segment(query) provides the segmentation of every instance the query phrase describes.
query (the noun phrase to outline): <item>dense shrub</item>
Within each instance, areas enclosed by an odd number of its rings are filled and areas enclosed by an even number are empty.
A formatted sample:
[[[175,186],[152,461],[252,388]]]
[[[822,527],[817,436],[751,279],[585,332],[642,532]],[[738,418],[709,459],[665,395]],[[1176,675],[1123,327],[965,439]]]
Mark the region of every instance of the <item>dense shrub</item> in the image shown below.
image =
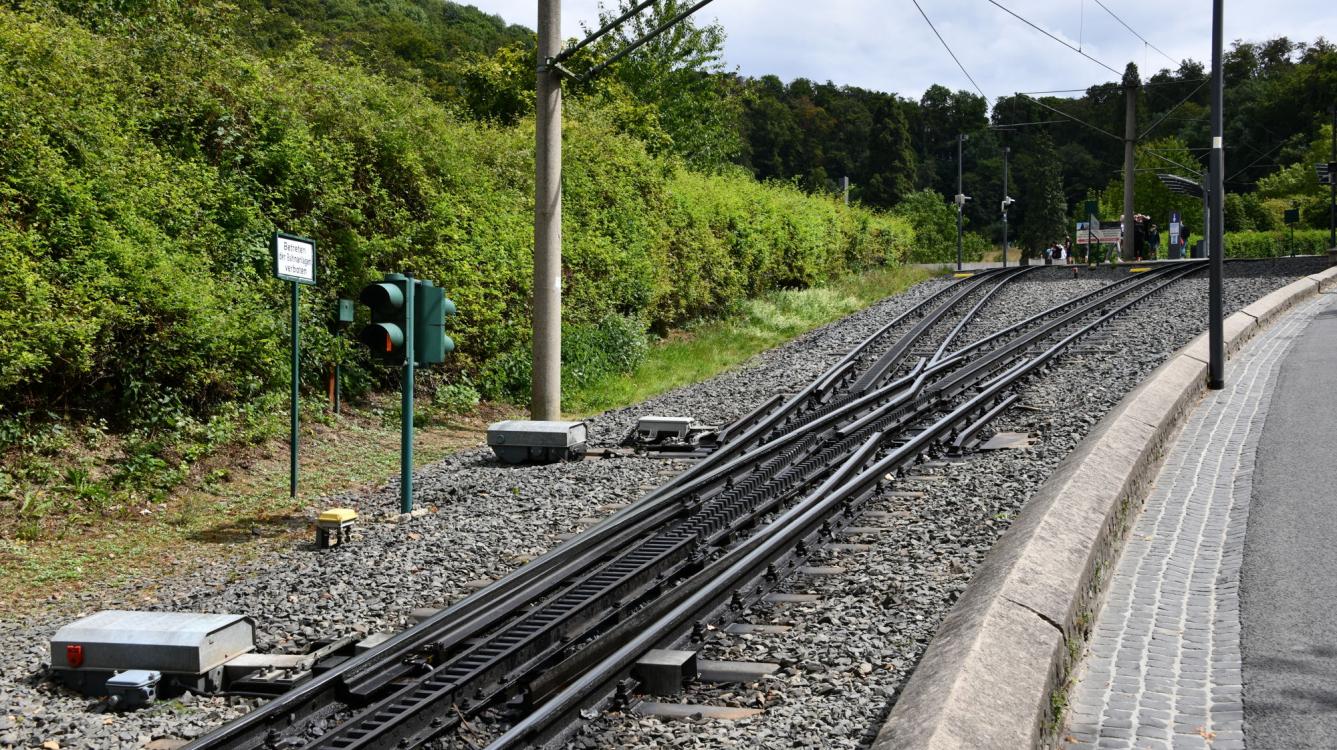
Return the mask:
[[[1228,232],[1225,236],[1226,256],[1233,258],[1256,258],[1277,257],[1291,254],[1291,241],[1289,231],[1248,231],[1244,232]],[[1329,232],[1318,230],[1297,230],[1294,234],[1294,253],[1300,255],[1325,254],[1329,247]]]
[[[281,388],[286,376],[286,287],[270,277],[266,236],[276,228],[312,236],[319,243],[319,285],[303,293],[304,370],[314,380],[329,362],[342,358],[353,390],[386,376],[359,364],[359,351],[325,329],[334,302],[386,271],[405,271],[443,284],[461,312],[448,326],[459,347],[449,367],[475,374],[484,395],[517,395],[527,391],[533,199],[533,121],[486,125],[461,118],[414,83],[377,76],[346,60],[328,61],[300,39],[267,54],[232,39],[223,4],[164,1],[140,20],[87,28],[53,10],[0,10],[0,260],[0,410],[57,409],[139,424],[147,413],[207,415],[224,404],[252,400]],[[907,222],[734,173],[704,177],[651,154],[599,109],[573,101],[564,133],[564,280],[568,378],[592,377],[598,367],[626,367],[643,345],[644,331],[719,312],[741,295],[818,283],[843,272],[903,259],[914,237]]]

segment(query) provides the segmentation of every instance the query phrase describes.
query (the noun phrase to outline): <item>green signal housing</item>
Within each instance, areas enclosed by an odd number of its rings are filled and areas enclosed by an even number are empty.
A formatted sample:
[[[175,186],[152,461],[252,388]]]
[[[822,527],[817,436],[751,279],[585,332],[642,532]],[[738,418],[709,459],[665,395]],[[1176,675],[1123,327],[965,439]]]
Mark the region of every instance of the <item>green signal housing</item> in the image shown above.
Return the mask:
[[[403,364],[404,358],[406,316],[404,288],[408,280],[402,274],[387,274],[383,281],[363,287],[358,299],[370,309],[371,322],[360,331],[358,339],[368,347],[375,358],[391,364]]]
[[[423,365],[444,363],[446,355],[454,350],[454,343],[445,332],[445,318],[456,314],[456,307],[452,300],[446,297],[442,288],[427,280],[416,280],[415,297],[414,355],[417,364]]]

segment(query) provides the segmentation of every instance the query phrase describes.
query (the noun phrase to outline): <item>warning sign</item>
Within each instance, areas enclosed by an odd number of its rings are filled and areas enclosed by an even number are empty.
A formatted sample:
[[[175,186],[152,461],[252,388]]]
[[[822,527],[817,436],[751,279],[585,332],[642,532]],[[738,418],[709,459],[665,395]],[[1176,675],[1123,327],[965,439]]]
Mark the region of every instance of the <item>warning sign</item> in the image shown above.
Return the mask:
[[[314,241],[307,238],[276,232],[271,240],[271,248],[274,260],[275,277],[302,284],[312,285],[316,283],[315,274],[316,254]]]

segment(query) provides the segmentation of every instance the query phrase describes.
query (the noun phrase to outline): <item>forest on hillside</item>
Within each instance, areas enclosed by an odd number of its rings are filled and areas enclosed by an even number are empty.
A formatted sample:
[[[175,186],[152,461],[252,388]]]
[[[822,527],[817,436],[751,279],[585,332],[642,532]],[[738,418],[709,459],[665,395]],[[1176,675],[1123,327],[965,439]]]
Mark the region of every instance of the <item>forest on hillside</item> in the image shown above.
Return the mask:
[[[920,190],[948,197],[956,192],[956,140],[964,134],[963,182],[973,199],[965,208],[967,225],[996,244],[1001,238],[1002,154],[1009,147],[1013,159],[1008,193],[1019,200],[1008,219],[1023,241],[1037,246],[1053,238],[1055,207],[1027,197],[1062,192],[1068,218],[1087,197],[1101,199],[1105,220],[1115,220],[1123,207],[1106,196],[1122,177],[1123,80],[1099,81],[1083,91],[1013,94],[991,102],[972,92],[934,85],[917,98],[800,78],[787,83],[774,76],[744,77],[726,68],[723,57],[725,28],[703,22],[680,29],[656,41],[592,89],[573,94],[623,100],[619,126],[658,153],[670,153],[705,172],[739,164],[759,180],[792,182],[807,192],[835,194],[848,176],[853,199],[874,208],[895,209]],[[1337,102],[1337,47],[1321,37],[1309,42],[1284,38],[1234,41],[1225,54],[1228,227],[1228,231],[1278,230],[1285,208],[1301,207],[1302,227],[1326,228],[1327,214],[1312,163],[1326,160],[1332,108]],[[295,8],[293,25],[329,37],[332,29],[357,29],[357,44],[346,46],[373,67],[399,76],[409,71],[444,98],[466,102],[472,117],[511,123],[531,111],[532,32],[493,17],[485,34],[477,18],[462,20],[474,9],[454,5],[376,4],[395,20],[365,25],[365,4],[344,0],[308,0],[303,4],[269,3],[270,9]],[[1140,71],[1132,64],[1124,76],[1138,83],[1139,166],[1190,176],[1205,168],[1209,128],[1208,72],[1202,62],[1187,59],[1172,67]],[[447,40],[463,24],[483,45],[453,47],[466,57],[491,47],[496,53],[466,74],[441,62],[451,44],[422,45],[419,38]],[[1191,224],[1200,221],[1200,207],[1175,202],[1150,173],[1139,179],[1138,211],[1159,216],[1173,204]],[[684,5],[676,0],[659,0],[645,19],[591,52],[585,64],[630,40]],[[927,231],[941,219],[903,210]],[[428,30],[404,35],[399,27],[420,23]],[[409,7],[438,8],[431,19]]]

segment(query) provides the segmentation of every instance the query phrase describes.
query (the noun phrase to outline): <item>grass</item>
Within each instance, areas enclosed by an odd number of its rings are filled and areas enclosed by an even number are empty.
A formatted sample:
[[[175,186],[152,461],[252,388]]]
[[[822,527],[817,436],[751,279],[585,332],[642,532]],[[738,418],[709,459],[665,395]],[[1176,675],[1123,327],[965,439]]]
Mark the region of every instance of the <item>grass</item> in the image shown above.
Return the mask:
[[[382,394],[370,403],[347,408],[336,418],[314,403],[304,406],[299,498],[288,497],[286,430],[269,425],[250,440],[224,446],[194,462],[168,455],[148,475],[165,479],[143,491],[106,491],[115,472],[124,471],[125,455],[137,455],[103,430],[64,429],[2,456],[0,491],[0,606],[13,618],[27,613],[75,611],[88,605],[78,594],[118,588],[146,605],[156,602],[154,586],[137,585],[161,575],[221,563],[224,571],[269,550],[288,549],[313,539],[309,521],[327,494],[378,487],[398,471],[399,433],[395,394]],[[922,268],[888,268],[842,278],[824,287],[777,292],[738,305],[735,313],[672,333],[653,345],[643,363],[630,375],[605,378],[574,394],[567,407],[577,414],[587,414],[638,402],[670,389],[712,377],[765,350],[899,292],[933,275]],[[488,422],[520,415],[518,407],[486,403],[469,416],[450,416],[431,410],[415,436],[415,459],[422,466],[460,449],[479,445]],[[286,415],[274,412],[271,419],[286,423]]]
[[[63,497],[45,514],[25,526],[9,524],[0,538],[0,607],[12,615],[60,608],[60,600],[78,608],[77,593],[92,589],[120,588],[164,570],[180,570],[221,560],[233,565],[271,548],[287,547],[313,539],[309,521],[324,495],[355,489],[374,489],[398,471],[399,425],[377,403],[349,409],[338,418],[304,415],[299,459],[300,483],[298,498],[288,496],[288,461],[286,436],[267,439],[259,444],[234,446],[198,462],[181,482],[158,498],[94,507]],[[480,443],[488,421],[515,416],[514,409],[486,407],[476,415],[432,419],[415,434],[415,460],[422,466],[462,448]],[[50,460],[74,464],[87,463],[87,452],[75,444]],[[147,603],[154,602],[151,586],[135,595]]]
[[[846,277],[825,286],[799,290],[778,291],[740,304],[735,313],[676,332],[654,344],[641,364],[631,374],[607,376],[568,396],[567,409],[577,415],[586,415],[629,404],[636,403],[679,386],[697,382],[734,367],[761,352],[859,310],[879,300],[898,293],[932,275],[928,270],[909,267],[892,267]]]

